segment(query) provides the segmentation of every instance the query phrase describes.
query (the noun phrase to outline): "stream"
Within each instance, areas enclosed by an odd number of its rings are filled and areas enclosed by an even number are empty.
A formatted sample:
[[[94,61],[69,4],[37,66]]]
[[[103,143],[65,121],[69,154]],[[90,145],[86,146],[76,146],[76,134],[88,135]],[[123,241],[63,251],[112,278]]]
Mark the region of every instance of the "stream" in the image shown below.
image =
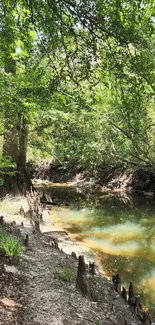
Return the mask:
[[[82,243],[93,250],[97,255],[102,269],[107,276],[111,276],[115,273],[119,273],[122,279],[122,284],[127,288],[131,280],[135,289],[135,293],[141,296],[141,300],[144,307],[149,308],[152,318],[155,318],[155,201],[152,197],[138,196],[129,196],[120,192],[116,193],[110,192],[105,193],[97,191],[82,190],[68,185],[57,184],[44,188],[44,192],[50,197],[56,198],[62,202],[60,206],[52,208],[52,212],[53,218],[58,224],[69,232],[75,240]]]

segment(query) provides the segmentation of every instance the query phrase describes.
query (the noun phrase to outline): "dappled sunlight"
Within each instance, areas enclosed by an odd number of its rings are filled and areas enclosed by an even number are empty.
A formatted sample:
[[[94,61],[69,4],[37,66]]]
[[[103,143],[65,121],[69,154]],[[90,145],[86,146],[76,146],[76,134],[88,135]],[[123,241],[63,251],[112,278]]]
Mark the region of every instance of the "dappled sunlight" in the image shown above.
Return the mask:
[[[3,214],[8,214],[10,213],[16,216],[16,219],[19,214],[20,208],[22,206],[26,208],[26,210],[28,206],[25,197],[21,196],[17,196],[15,197],[7,194],[4,198],[0,200],[0,213]]]
[[[143,261],[149,262],[153,264],[155,263],[154,260],[155,250],[155,246],[151,247],[152,246],[148,247],[147,245],[141,245],[141,248],[140,246],[137,252],[137,256],[138,256],[140,261],[145,260]]]
[[[61,209],[56,209],[52,212],[52,216],[53,220],[61,225],[61,227],[65,228],[66,229],[71,233],[82,233],[84,229],[87,230],[91,229],[93,224],[93,220],[91,217],[92,213],[90,210],[86,209],[77,210],[75,209],[69,209],[59,208]],[[88,216],[89,214],[90,218]],[[65,214],[64,212],[65,210]]]
[[[130,199],[127,205],[120,197],[104,198],[103,205],[98,208],[92,205],[92,209],[85,201],[85,205],[76,206],[76,204],[66,208],[62,207],[52,209],[52,218],[57,221],[59,225],[67,230],[75,240],[86,246],[94,251],[97,257],[98,263],[102,272],[107,276],[111,277],[113,273],[120,273],[122,280],[122,284],[127,288],[131,280],[134,282],[135,292],[141,296],[143,305],[147,307],[153,306],[155,299],[155,262],[154,258],[155,254],[155,224],[154,203],[152,200],[152,204],[143,201],[143,199],[134,206],[130,201]]]
[[[64,187],[65,188],[73,188],[74,186],[72,182],[68,183],[54,183],[49,181],[37,179],[34,179],[33,182],[36,188],[41,188],[42,190],[43,186],[45,188],[54,188],[52,187],[60,188]]]
[[[155,273],[153,277],[149,279],[149,281],[148,281],[148,285],[150,287],[150,289],[154,289],[155,290]],[[155,298],[155,292],[154,292],[154,298]],[[155,300],[155,299],[154,300]]]
[[[57,219],[60,219],[63,224],[63,222],[68,223],[74,223],[76,224],[80,222],[83,223],[84,219],[87,215],[88,214],[88,210],[87,209],[75,210],[77,209],[72,210],[68,208],[69,209],[65,208],[67,209],[61,209],[61,208],[56,211],[56,215]]]
[[[144,301],[145,307],[149,307],[150,306],[154,307],[155,297],[155,268],[148,273],[146,271],[146,273],[142,279],[142,280],[138,287],[139,291],[143,292],[142,293],[142,298]],[[155,311],[153,307],[152,312],[155,318]]]
[[[154,289],[154,295],[155,293],[155,267],[151,269],[150,272],[145,274],[143,278],[143,282],[142,280],[143,285],[146,285],[147,289],[146,287],[145,290],[150,290]]]
[[[87,238],[84,241],[87,246],[92,249],[97,248],[101,250],[102,252],[113,255],[131,256],[135,256],[137,251],[138,251],[139,246],[136,242],[128,241],[128,242],[124,244],[120,244],[116,245],[111,243],[107,240],[95,240]]]
[[[91,236],[95,236],[93,237],[103,239],[108,239],[111,243],[115,244],[119,244],[124,243],[128,241],[140,239],[142,238],[144,229],[140,226],[140,225],[129,222],[125,222],[127,223],[114,225],[108,227],[102,228],[104,227],[93,227],[92,231],[89,232],[90,237]]]

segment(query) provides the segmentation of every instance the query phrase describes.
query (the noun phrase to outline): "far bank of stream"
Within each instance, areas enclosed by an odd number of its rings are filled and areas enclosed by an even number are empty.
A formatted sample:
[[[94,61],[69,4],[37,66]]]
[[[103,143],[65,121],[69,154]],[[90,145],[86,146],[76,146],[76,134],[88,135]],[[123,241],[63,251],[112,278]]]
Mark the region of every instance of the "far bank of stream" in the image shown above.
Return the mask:
[[[56,198],[60,206],[52,208],[52,214],[53,220],[70,233],[75,240],[80,242],[93,250],[97,255],[103,271],[108,276],[112,276],[113,273],[119,273],[122,279],[123,285],[127,286],[131,280],[134,285],[136,293],[140,295],[143,305],[151,311],[152,318],[155,319],[155,262],[154,258],[155,254],[155,201],[152,197],[132,196],[128,196],[120,192],[116,193],[110,192],[106,193],[86,191],[84,193],[81,189],[65,184],[50,184],[43,188],[48,197]]]

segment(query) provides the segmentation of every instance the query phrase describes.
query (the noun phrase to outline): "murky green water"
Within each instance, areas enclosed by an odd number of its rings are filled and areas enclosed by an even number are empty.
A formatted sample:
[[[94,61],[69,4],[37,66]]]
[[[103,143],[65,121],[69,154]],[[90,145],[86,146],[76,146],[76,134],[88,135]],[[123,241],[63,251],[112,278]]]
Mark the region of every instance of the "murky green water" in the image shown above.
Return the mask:
[[[135,293],[140,295],[144,306],[150,308],[153,318],[155,318],[155,201],[151,198],[139,197],[130,197],[110,194],[106,195],[99,193],[91,194],[84,197],[83,194],[75,193],[74,189],[68,189],[65,193],[65,189],[57,190],[53,188],[49,190],[54,196],[63,195],[63,200],[68,200],[72,205],[68,207],[60,207],[55,211],[58,222],[70,232],[79,241],[83,242],[98,254],[102,267],[106,274],[111,276],[113,272],[119,272],[121,276],[123,284],[127,287],[130,281],[133,281],[135,288]]]

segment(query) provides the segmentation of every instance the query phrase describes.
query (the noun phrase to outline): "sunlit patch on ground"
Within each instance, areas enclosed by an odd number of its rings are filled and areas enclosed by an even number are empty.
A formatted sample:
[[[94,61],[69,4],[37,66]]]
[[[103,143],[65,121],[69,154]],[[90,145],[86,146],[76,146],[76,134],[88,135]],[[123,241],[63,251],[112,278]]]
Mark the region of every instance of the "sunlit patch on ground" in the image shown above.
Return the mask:
[[[22,205],[25,209],[26,210],[28,209],[28,205],[25,197],[19,196],[13,197],[9,195],[7,195],[1,200],[0,201],[0,213],[2,214],[4,213],[14,215],[15,215],[17,219],[18,214],[19,215],[20,208]]]
[[[4,307],[9,307],[10,309],[14,309],[19,306],[21,306],[21,305],[17,303],[13,300],[10,298],[4,297],[4,298],[0,300],[1,304],[2,303]]]

